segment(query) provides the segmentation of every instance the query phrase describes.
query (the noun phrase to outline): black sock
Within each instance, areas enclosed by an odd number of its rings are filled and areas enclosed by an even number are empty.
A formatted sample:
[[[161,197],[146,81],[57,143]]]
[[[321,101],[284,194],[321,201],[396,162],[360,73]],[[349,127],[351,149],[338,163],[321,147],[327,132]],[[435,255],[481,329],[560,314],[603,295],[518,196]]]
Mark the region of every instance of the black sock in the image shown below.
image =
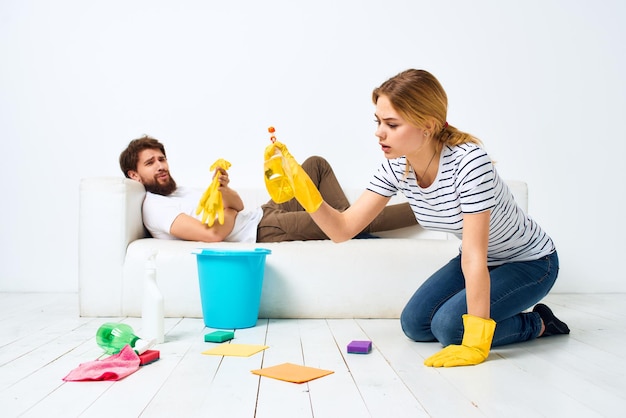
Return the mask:
[[[537,312],[540,316],[545,326],[545,330],[541,337],[546,336],[556,335],[563,334],[569,334],[570,330],[567,325],[556,317],[548,306],[540,303],[533,308],[533,312]]]

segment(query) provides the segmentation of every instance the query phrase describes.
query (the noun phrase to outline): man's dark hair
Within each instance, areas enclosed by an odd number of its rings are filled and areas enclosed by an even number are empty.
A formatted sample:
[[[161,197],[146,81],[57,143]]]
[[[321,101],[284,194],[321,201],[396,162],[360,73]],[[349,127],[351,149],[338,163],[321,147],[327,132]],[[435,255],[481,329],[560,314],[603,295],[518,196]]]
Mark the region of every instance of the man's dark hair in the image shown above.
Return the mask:
[[[158,149],[166,156],[164,145],[154,138],[145,135],[142,137],[131,141],[125,150],[124,149],[120,155],[119,160],[120,167],[126,178],[130,178],[128,172],[132,170],[136,172],[139,159],[139,153],[145,149]]]

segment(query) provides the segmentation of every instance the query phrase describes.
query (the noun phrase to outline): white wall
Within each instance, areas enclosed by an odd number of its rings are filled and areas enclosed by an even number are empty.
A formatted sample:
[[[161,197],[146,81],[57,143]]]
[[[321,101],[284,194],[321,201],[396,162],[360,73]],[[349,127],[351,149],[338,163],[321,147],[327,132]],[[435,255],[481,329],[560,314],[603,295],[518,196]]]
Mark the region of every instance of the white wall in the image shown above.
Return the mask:
[[[342,183],[363,187],[382,156],[374,136],[372,88],[404,68],[424,68],[437,75],[449,95],[449,123],[481,137],[504,178],[527,180],[530,188],[530,212],[555,239],[561,256],[561,275],[555,291],[626,291],[626,277],[619,261],[625,252],[623,160],[626,149],[622,125],[626,107],[625,3],[621,1],[543,0],[510,1],[322,0],[307,2],[280,0],[203,1],[199,0],[163,1],[2,0],[0,4],[0,136],[4,153],[0,170],[3,182],[0,278],[0,291],[77,291],[77,239],[78,187],[81,177],[119,175],[117,156],[128,141],[146,133],[161,139],[167,146],[172,172],[180,184],[207,185],[210,178],[209,165],[220,156],[232,161],[233,186],[262,185],[262,151],[268,143],[267,126],[276,125],[277,135],[300,160],[311,154],[323,154],[333,163]]]

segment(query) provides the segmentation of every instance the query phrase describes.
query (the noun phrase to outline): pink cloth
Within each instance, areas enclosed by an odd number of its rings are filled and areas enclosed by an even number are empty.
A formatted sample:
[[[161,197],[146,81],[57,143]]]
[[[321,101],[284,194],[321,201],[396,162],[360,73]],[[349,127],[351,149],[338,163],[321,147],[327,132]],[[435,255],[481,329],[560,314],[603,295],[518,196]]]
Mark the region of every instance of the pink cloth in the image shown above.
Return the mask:
[[[119,380],[133,373],[139,369],[140,358],[130,346],[126,345],[119,353],[101,360],[96,360],[81,364],[76,368],[70,372],[67,376],[62,379],[65,381],[91,381],[114,380]]]

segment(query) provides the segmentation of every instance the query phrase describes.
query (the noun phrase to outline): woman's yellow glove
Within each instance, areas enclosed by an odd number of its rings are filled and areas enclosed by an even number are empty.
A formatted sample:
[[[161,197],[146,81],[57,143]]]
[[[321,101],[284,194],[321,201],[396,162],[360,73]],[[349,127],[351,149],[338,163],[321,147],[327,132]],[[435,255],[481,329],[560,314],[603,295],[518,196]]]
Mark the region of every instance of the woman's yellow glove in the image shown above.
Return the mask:
[[[207,223],[210,228],[213,225],[217,216],[219,224],[224,224],[224,209],[222,195],[221,191],[219,189],[220,185],[219,178],[220,173],[218,171],[214,176],[211,183],[202,196],[196,210],[196,215],[202,214],[202,223]],[[228,170],[232,163],[220,158],[214,162],[210,169],[212,171],[220,169]]]
[[[463,339],[461,345],[450,345],[425,360],[424,365],[432,367],[449,367],[475,365],[485,361],[489,353],[496,325],[495,321],[466,314],[463,315],[464,331]]]
[[[266,188],[273,201],[277,203],[283,203],[295,197],[305,210],[310,213],[317,211],[323,201],[321,194],[308,175],[289,152],[285,145],[277,141],[265,148],[264,176]]]
[[[288,201],[295,197],[292,183],[289,165],[284,161],[285,159],[280,149],[275,146],[276,142],[266,147],[264,155],[264,179],[267,191],[274,202],[280,204]]]

